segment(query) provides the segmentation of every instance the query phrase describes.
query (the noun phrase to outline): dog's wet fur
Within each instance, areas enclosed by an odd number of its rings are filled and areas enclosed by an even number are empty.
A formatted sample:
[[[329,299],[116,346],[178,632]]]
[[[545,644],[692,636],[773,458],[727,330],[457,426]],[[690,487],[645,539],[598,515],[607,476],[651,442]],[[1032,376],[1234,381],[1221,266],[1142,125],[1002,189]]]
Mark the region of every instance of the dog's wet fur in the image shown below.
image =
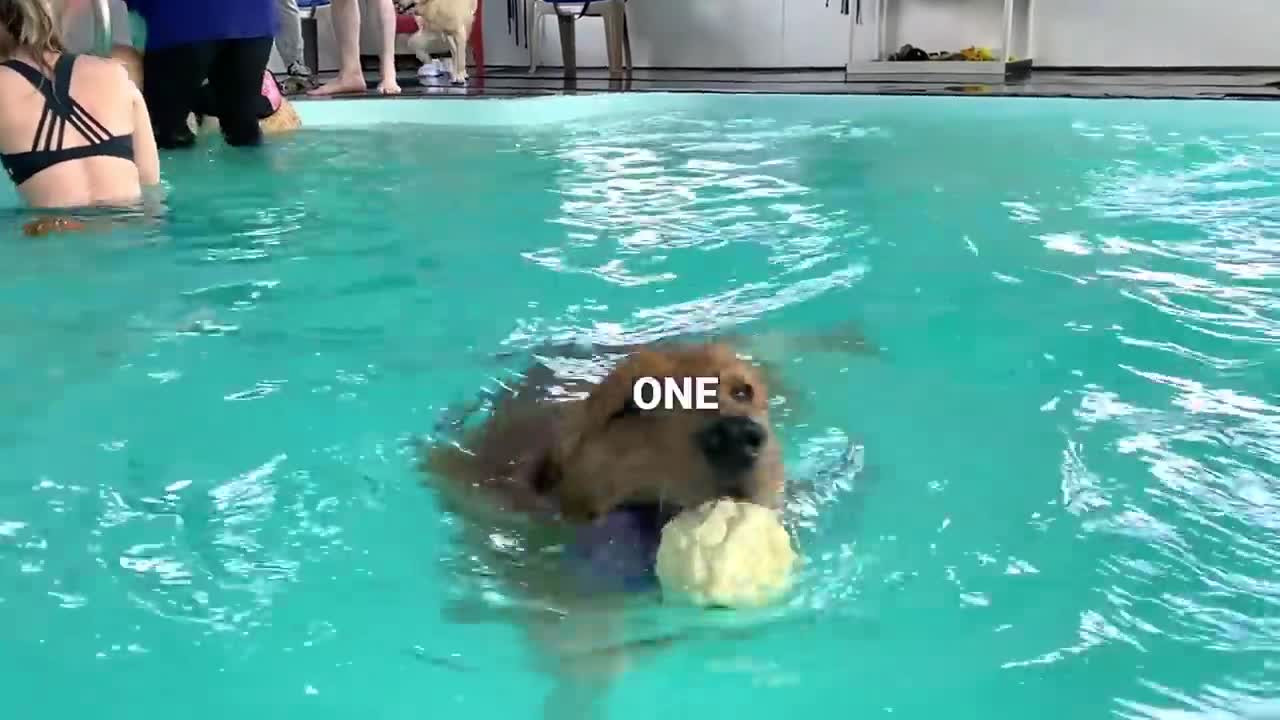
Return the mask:
[[[486,494],[501,507],[564,523],[587,523],[623,506],[646,506],[672,513],[724,496],[776,507],[783,485],[781,456],[769,419],[769,390],[763,374],[723,343],[682,347],[638,350],[624,359],[582,399],[557,402],[554,394],[583,389],[581,384],[562,382],[552,389],[543,385],[548,371],[535,369],[520,386],[506,390],[496,399],[494,410],[485,424],[463,436],[459,445],[442,445],[429,450],[423,469]],[[654,409],[642,410],[633,403],[633,385],[645,377],[680,380],[717,377],[719,410]]]
[[[782,504],[784,472],[780,446],[770,419],[770,386],[768,369],[742,358],[727,341],[631,348],[599,384],[561,379],[546,364],[535,363],[514,386],[505,386],[491,400],[488,416],[476,427],[460,431],[455,443],[437,440],[423,451],[420,468],[437,490],[445,511],[460,520],[462,555],[472,560],[479,574],[502,581],[506,592],[522,596],[518,609],[494,610],[491,618],[516,619],[530,633],[538,658],[548,662],[558,681],[544,708],[547,718],[593,718],[610,678],[622,670],[633,655],[624,632],[622,609],[628,596],[583,584],[564,549],[618,512],[630,513],[655,547],[662,524],[678,512],[724,496],[776,508]],[[633,385],[642,377],[678,380],[717,377],[718,410],[639,409],[633,401]],[[483,607],[455,607],[455,620],[483,620]]]

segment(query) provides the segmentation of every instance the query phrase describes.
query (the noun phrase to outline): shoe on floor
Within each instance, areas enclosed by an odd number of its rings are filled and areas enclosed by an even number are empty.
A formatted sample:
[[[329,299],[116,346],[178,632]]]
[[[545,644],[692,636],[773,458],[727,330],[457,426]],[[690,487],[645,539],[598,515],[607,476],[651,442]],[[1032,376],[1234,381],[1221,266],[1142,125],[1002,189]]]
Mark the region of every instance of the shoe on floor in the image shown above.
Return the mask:
[[[428,77],[437,77],[445,73],[441,60],[433,59],[430,63],[425,63],[419,68],[418,73],[419,77],[427,78]]]
[[[287,74],[292,77],[300,77],[304,78],[312,76],[312,71],[305,65],[299,62],[296,62],[289,65],[287,69]]]

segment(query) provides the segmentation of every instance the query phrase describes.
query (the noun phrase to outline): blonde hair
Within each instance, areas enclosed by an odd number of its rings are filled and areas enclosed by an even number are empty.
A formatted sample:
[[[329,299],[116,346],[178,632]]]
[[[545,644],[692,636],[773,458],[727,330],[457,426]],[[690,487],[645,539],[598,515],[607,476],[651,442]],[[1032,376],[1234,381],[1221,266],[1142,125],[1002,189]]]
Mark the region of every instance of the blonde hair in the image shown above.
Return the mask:
[[[31,54],[41,66],[47,64],[47,55],[65,53],[58,26],[47,0],[0,0],[0,56],[10,57],[19,50],[24,50]]]

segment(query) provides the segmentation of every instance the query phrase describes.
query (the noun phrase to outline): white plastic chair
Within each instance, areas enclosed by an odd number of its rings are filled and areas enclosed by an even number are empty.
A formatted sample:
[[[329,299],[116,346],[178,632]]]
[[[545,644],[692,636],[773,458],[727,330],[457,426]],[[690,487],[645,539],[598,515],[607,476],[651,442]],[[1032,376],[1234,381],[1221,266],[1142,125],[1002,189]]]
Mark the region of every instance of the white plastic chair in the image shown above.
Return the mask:
[[[581,16],[602,18],[605,25],[606,41],[610,73],[617,73],[624,67],[628,70],[632,68],[631,49],[627,24],[625,0],[591,0],[583,13],[584,2],[552,2],[548,0],[530,0],[526,16],[529,20],[530,73],[536,72],[538,64],[538,54],[544,19],[548,16],[566,17],[575,20]],[[576,72],[576,57],[562,57],[567,75]],[[562,37],[562,51],[567,51],[563,43]]]

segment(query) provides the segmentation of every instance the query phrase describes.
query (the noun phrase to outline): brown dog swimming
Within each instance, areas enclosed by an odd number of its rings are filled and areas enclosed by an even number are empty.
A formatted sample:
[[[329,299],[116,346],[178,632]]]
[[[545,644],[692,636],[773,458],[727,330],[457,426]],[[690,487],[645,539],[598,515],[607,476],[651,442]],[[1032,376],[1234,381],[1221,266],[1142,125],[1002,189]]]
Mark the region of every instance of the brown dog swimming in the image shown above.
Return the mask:
[[[546,718],[593,718],[611,678],[624,669],[635,649],[654,646],[653,639],[629,639],[623,609],[635,589],[652,588],[652,566],[662,525],[680,511],[725,496],[773,507],[781,505],[784,486],[783,456],[768,413],[771,396],[766,368],[741,358],[727,341],[697,344],[613,349],[631,351],[598,383],[561,379],[546,364],[535,364],[515,386],[504,387],[490,399],[488,416],[475,428],[461,429],[455,443],[436,443],[423,454],[421,467],[437,489],[445,512],[459,519],[463,554],[474,562],[476,574],[500,581],[504,594],[518,596],[516,618],[533,639],[537,658],[548,662],[557,682],[544,710]],[[716,377],[718,410],[639,408],[632,398],[637,379],[677,380]]]
[[[484,486],[516,510],[533,511],[559,523],[591,522],[624,505],[652,507],[655,511],[676,512],[724,495],[775,506],[782,488],[781,458],[768,421],[768,389],[761,373],[721,343],[666,349],[642,349],[628,356],[581,399],[556,403],[554,394],[572,388],[543,384],[536,375],[501,399],[490,420],[466,438],[467,451],[457,447],[438,448],[431,454],[429,467],[455,481],[469,476],[471,487]],[[645,377],[679,380],[709,377],[718,379],[718,411],[639,409],[633,401],[634,382]]]

